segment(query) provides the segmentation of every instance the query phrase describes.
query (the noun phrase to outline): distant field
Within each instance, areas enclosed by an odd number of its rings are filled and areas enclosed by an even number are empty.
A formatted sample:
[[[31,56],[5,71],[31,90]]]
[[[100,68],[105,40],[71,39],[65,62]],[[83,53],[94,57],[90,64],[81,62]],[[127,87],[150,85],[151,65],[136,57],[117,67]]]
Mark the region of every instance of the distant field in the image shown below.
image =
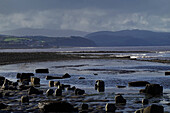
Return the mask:
[[[9,41],[17,42],[25,40],[31,40],[27,38],[15,38],[11,37],[13,38],[7,38],[3,40],[6,42],[11,42]]]

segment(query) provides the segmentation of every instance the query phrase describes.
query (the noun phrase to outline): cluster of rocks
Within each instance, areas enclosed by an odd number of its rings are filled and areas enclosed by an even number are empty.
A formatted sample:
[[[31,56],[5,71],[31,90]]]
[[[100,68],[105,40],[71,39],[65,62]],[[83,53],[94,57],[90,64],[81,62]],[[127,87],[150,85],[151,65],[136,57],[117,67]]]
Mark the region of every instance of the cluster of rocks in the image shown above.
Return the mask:
[[[85,94],[85,90],[68,85],[60,83],[60,81],[54,81],[51,79],[57,79],[70,78],[71,76],[67,73],[61,77],[58,78],[53,76],[46,76],[46,79],[49,80],[49,89],[47,89],[45,93],[44,91],[38,88],[36,88],[40,86],[40,78],[35,77],[33,73],[18,73],[16,77],[17,77],[18,81],[17,82],[13,82],[9,80],[4,77],[0,76],[0,80],[1,90],[17,90],[21,91],[26,90],[28,94],[21,96],[21,103],[24,104],[29,104],[30,102],[30,95],[44,95],[44,92],[46,97],[61,97],[63,93],[63,89],[64,90],[72,91],[75,95],[83,95]],[[76,108],[71,104],[66,101],[48,101],[50,100],[46,101],[39,102],[38,107],[40,111],[45,113],[48,112],[79,112],[78,108]],[[133,86],[138,87],[145,86],[145,90],[144,88],[138,92],[153,96],[162,95],[163,93],[163,87],[158,84],[150,84],[149,82],[143,81],[136,81],[134,82],[129,82],[128,85],[132,87]],[[117,106],[122,105],[126,105],[127,101],[121,94],[117,94],[115,97],[115,103],[106,103],[105,107],[105,111],[115,113]],[[163,106],[152,104],[152,105],[145,108],[140,109],[134,112],[137,113],[161,113],[165,112]],[[96,80],[95,85],[95,89],[99,91],[100,92],[104,92],[105,90],[105,84],[103,80]],[[81,113],[85,113],[88,112],[89,107],[87,103],[82,103],[81,108]],[[38,69],[34,72],[39,73],[49,73],[49,69]],[[9,106],[3,103],[0,103],[0,109],[4,109],[8,107]],[[147,99],[143,99],[142,102],[144,104],[148,104],[149,100]],[[0,93],[0,98],[4,96]]]

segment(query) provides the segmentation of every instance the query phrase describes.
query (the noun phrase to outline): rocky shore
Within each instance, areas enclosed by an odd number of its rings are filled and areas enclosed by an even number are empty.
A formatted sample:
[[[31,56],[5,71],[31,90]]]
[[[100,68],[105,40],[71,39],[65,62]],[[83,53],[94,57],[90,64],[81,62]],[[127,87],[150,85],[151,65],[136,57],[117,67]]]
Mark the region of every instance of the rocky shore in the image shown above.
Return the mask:
[[[1,87],[0,92],[0,112],[15,112],[19,113],[24,112],[33,112],[37,113],[40,112],[44,113],[49,112],[62,112],[85,113],[103,113],[107,112],[120,113],[124,113],[124,108],[129,113],[164,113],[164,107],[165,106],[169,106],[169,102],[160,106],[160,101],[162,101],[162,98],[168,101],[169,99],[169,94],[165,94],[163,91],[164,88],[159,84],[151,84],[146,81],[132,81],[126,86],[118,86],[113,90],[109,93],[105,93],[107,89],[105,86],[105,81],[101,80],[96,80],[95,84],[93,84],[94,87],[90,90],[95,93],[88,93],[88,91],[83,89],[80,87],[71,86],[70,84],[63,84],[62,82],[58,82],[62,79],[69,79],[72,77],[67,72],[64,76],[57,77],[52,75],[48,75],[49,71],[46,69],[39,69],[32,73],[19,73],[15,75],[18,80],[16,81],[11,81],[7,79],[3,76],[0,76],[0,83]],[[41,52],[36,53],[0,53],[0,59],[1,65],[17,63],[28,62],[54,61],[61,60],[68,60],[73,59],[71,60],[82,59],[96,59],[96,55],[90,54],[67,54],[57,53]],[[134,93],[129,92],[123,93],[115,92],[127,87],[140,87],[144,88]],[[40,84],[41,79],[35,75],[39,73],[43,73],[47,74],[47,76],[43,78],[50,82],[48,84]],[[115,56],[107,57],[107,55],[97,55],[97,58],[106,58],[127,59],[131,60],[129,56],[123,57],[117,57]],[[87,78],[76,78],[82,80]],[[169,113],[167,111],[165,113]]]

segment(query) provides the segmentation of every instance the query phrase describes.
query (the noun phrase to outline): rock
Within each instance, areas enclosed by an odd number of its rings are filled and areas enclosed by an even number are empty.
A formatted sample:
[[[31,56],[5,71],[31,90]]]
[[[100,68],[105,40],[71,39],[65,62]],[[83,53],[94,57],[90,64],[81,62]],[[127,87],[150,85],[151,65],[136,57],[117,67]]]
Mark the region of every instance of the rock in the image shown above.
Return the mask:
[[[105,86],[104,81],[100,80],[96,80],[95,89],[99,91],[97,92],[104,92],[105,88]]]
[[[159,105],[152,104],[152,105],[142,109],[137,110],[135,113],[164,113],[164,107],[163,106],[159,106]]]
[[[37,69],[36,68],[35,73],[49,73],[49,70],[47,69]]]
[[[149,102],[149,100],[147,99],[142,99],[142,104],[148,104]]]
[[[73,105],[72,105],[69,103],[62,101],[56,101],[52,102],[43,102],[38,104],[38,106],[41,112],[47,113],[52,112],[77,112],[77,109],[74,108]]]
[[[54,84],[55,87],[57,87],[61,84],[60,83],[59,81],[55,81]]]
[[[46,76],[46,80],[59,79],[64,79],[62,77],[58,77],[50,76]]]
[[[63,78],[70,78],[71,77],[67,72],[66,74],[61,77]]]
[[[34,75],[33,73],[20,73],[22,74],[17,74],[17,78],[20,78],[21,83],[22,81],[26,81],[30,82],[31,80],[31,76],[35,76]]]
[[[81,106],[82,110],[85,111],[83,110],[87,111],[88,109],[88,104],[84,104],[84,102]]]
[[[54,81],[49,81],[49,87],[54,87]]]
[[[163,87],[158,84],[147,84],[145,88],[145,93],[148,94],[153,95],[151,96],[159,95],[163,93]]]
[[[109,103],[107,103],[105,107],[105,111],[108,112],[115,113],[116,108],[115,104]]]
[[[12,84],[13,82],[7,79],[5,79],[3,84],[1,88],[1,89],[6,90],[10,90],[10,88],[13,89],[10,87],[13,87]],[[10,86],[10,85],[11,85],[12,86]]]
[[[1,103],[0,104],[0,109],[4,109],[8,107],[8,105]]]
[[[35,77],[31,77],[31,84],[34,85],[40,85],[40,78]]]
[[[118,85],[115,87],[120,88],[125,88],[127,86],[122,86]]]
[[[29,95],[34,94],[43,94],[43,91],[37,89],[32,86],[31,86],[28,91],[28,93]]]
[[[126,100],[124,99],[122,95],[117,95],[116,97],[115,95],[115,100],[116,104],[126,104]]]
[[[1,76],[0,77],[0,81],[4,81],[5,79],[5,77]]]
[[[62,96],[62,89],[56,89],[55,92],[55,94],[53,95],[58,96]]]
[[[84,90],[80,89],[76,88],[78,89],[75,89],[75,94],[78,95],[82,95],[86,92]]]
[[[93,75],[99,75],[97,73],[93,73]]]
[[[46,95],[49,96],[53,95],[54,91],[53,89],[49,89],[46,91]]]
[[[146,86],[146,84],[151,84],[149,82],[145,81],[138,81],[134,82],[129,82],[128,85],[131,86],[137,87]]]
[[[86,79],[83,77],[79,77],[79,79]]]
[[[29,103],[29,97],[27,96],[22,96],[21,99],[21,103]]]
[[[170,72],[165,72],[165,75],[170,75]]]

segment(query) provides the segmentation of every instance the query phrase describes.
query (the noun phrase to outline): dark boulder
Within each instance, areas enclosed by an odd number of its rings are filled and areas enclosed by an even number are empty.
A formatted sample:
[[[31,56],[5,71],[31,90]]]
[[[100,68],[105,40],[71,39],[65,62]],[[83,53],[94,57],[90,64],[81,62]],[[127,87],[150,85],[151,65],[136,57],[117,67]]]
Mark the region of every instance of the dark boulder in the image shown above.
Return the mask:
[[[170,75],[170,72],[165,72],[165,75]]]
[[[53,102],[43,102],[38,104],[38,106],[41,112],[46,113],[53,112],[57,113],[55,112],[63,112],[61,113],[66,112],[77,112],[77,109],[74,108],[73,105],[72,105],[69,103],[62,101],[55,101]]]
[[[54,87],[54,81],[49,81],[49,87]]]
[[[163,93],[163,87],[158,84],[147,84],[145,88],[145,93],[148,94],[155,96],[155,95],[159,95]]]
[[[108,103],[107,103],[105,107],[105,111],[108,112],[115,113],[116,108],[117,109],[115,105],[116,104]]]
[[[149,102],[149,100],[147,99],[142,99],[142,104],[148,104]]]
[[[67,73],[63,75],[62,78],[70,78],[71,76]]]
[[[59,79],[64,79],[61,77],[50,76],[46,76],[46,80]]]
[[[29,95],[34,94],[43,94],[43,91],[40,90],[35,88],[32,86],[31,86],[28,91],[28,93]]]
[[[124,99],[122,95],[117,95],[116,97],[115,95],[115,100],[116,104],[126,104],[126,99]]]
[[[29,103],[29,97],[27,96],[22,96],[21,99],[21,103]]]
[[[46,95],[49,96],[53,95],[54,91],[53,89],[49,89],[46,91]]]
[[[54,84],[55,87],[57,87],[61,84],[60,83],[59,81],[55,81]]]
[[[56,89],[54,95],[57,96],[62,96],[62,89]]]
[[[31,84],[34,85],[40,85],[40,78],[35,77],[31,77]]]
[[[131,86],[137,87],[146,86],[146,84],[151,84],[149,82],[145,81],[137,81],[133,82],[129,82],[128,85]]]
[[[0,86],[2,86],[4,84],[5,78],[6,77],[0,76]]]
[[[83,77],[79,77],[79,79],[86,79]]]
[[[104,92],[105,90],[105,85],[103,80],[96,80],[95,89],[99,92]]]
[[[84,90],[80,89],[76,88],[78,89],[75,89],[75,94],[78,95],[82,95],[86,92]]]
[[[33,73],[18,73],[17,76],[18,79],[20,79],[20,82],[25,81],[26,81],[30,82],[31,80],[31,76],[35,76],[34,75]]]
[[[49,73],[49,70],[47,69],[37,69],[36,68],[35,73]]]

